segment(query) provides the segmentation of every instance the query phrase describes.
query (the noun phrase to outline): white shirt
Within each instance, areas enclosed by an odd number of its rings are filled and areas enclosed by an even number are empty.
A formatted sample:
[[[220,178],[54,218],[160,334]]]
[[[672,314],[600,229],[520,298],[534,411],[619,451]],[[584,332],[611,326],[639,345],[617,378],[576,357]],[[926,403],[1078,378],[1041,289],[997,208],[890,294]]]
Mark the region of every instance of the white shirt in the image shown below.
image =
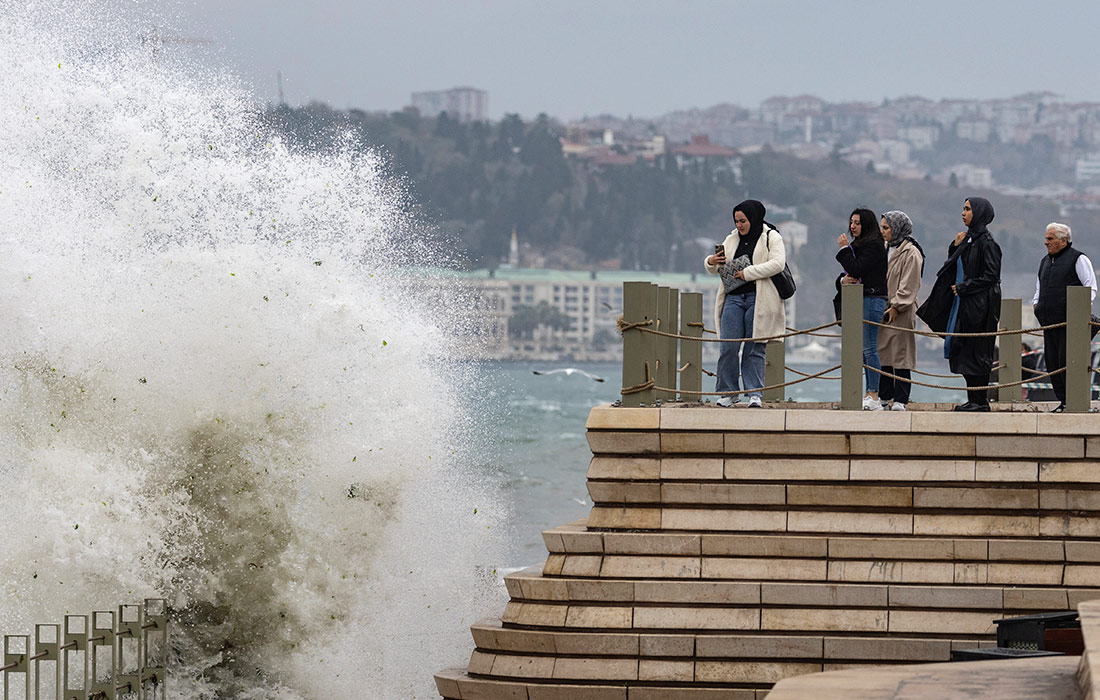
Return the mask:
[[[1087,286],[1091,288],[1091,299],[1094,301],[1097,293],[1097,282],[1092,263],[1086,255],[1082,254],[1077,259],[1075,270],[1077,275],[1083,286]],[[1037,278],[1033,301],[1033,305],[1037,305],[1039,298],[1040,283],[1038,277]]]

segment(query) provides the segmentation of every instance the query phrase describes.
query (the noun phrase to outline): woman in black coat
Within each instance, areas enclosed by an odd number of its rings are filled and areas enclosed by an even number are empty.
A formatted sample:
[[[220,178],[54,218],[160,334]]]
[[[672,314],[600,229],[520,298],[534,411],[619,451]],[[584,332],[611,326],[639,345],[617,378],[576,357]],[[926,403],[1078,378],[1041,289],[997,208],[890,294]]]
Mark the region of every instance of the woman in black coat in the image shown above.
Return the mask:
[[[851,239],[844,233],[837,240],[839,249],[836,258],[846,272],[839,280],[840,284],[863,283],[863,318],[877,323],[882,322],[887,303],[887,269],[888,261],[886,247],[876,215],[870,209],[858,208],[851,213],[849,220],[849,231]],[[884,410],[879,397],[880,375],[874,370],[882,368],[878,351],[878,326],[863,324],[863,361],[866,366],[874,369],[865,369],[866,393],[862,404],[865,410]]]
[[[972,196],[964,202],[962,218],[968,229],[956,235],[948,250],[948,258],[938,273],[931,294],[917,313],[933,331],[941,333],[995,332],[998,328],[1001,297],[1000,279],[1001,250],[986,226],[994,220],[994,209],[987,199]],[[969,388],[988,385],[994,357],[995,335],[981,337],[946,337],[944,353],[952,372],[963,375]],[[954,408],[958,411],[990,411],[987,391],[969,389],[967,403]]]

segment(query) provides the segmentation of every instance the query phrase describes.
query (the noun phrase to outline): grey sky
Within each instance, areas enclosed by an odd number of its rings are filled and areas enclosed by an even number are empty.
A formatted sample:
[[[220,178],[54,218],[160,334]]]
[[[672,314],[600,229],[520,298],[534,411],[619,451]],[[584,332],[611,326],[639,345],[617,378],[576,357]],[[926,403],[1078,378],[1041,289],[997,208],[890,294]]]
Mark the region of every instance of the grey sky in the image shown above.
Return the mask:
[[[1010,0],[908,1],[644,0],[601,2],[594,0],[401,0],[325,0],[317,4],[276,0],[147,0],[141,4],[164,17],[163,27],[215,41],[203,60],[235,70],[264,102],[276,98],[276,70],[282,70],[287,102],[296,105],[319,99],[337,108],[398,109],[408,103],[410,92],[467,85],[488,90],[492,117],[515,111],[528,118],[542,111],[565,119],[606,112],[620,115],[655,116],[672,110],[731,102],[753,107],[770,95],[811,93],[829,100],[876,100],[910,94],[932,97],[1004,97],[1032,90],[1050,90],[1072,100],[1099,101],[1100,3],[1090,0],[1023,3]]]

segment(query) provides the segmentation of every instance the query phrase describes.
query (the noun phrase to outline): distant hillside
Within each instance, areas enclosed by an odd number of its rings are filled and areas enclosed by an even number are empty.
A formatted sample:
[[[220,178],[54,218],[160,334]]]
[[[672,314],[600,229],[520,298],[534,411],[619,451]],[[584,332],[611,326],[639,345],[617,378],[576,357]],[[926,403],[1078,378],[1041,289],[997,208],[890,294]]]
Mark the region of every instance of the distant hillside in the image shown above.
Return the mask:
[[[333,110],[320,104],[302,108],[276,107],[263,114],[273,130],[301,148],[323,150],[348,141],[382,152],[394,174],[405,178],[424,225],[463,249],[468,265],[496,267],[507,254],[511,230],[515,227],[528,260],[536,258],[549,266],[576,268],[613,267],[690,272],[699,270],[712,242],[721,240],[732,227],[730,211],[735,203],[750,196],[776,206],[797,207],[798,219],[809,226],[809,240],[792,262],[800,277],[800,326],[831,317],[832,280],[840,269],[834,259],[837,235],[845,231],[850,210],[865,205],[878,212],[901,208],[915,221],[915,234],[929,256],[924,281],[930,282],[954,234],[961,229],[962,200],[971,194],[989,197],[998,212],[992,229],[1004,252],[1005,273],[1023,281],[1039,265],[1044,227],[1051,220],[1065,220],[1074,227],[1078,246],[1100,258],[1098,213],[1075,213],[1075,217],[1060,217],[1055,204],[956,189],[926,181],[895,179],[850,166],[836,157],[813,163],[766,150],[743,158],[741,183],[725,172],[711,172],[705,167],[679,169],[671,158],[598,168],[564,157],[559,140],[565,129],[544,115],[527,124],[514,114],[496,123],[462,124],[445,116],[426,120],[413,111],[384,114]]]

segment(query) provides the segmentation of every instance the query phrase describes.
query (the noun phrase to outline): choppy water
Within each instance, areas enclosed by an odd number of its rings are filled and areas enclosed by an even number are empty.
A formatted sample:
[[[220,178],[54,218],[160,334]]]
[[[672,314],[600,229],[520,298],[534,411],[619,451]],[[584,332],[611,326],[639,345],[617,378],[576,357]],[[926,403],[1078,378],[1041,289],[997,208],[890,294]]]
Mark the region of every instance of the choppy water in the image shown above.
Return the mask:
[[[477,466],[487,430],[481,415],[467,405],[477,374],[451,361],[451,327],[462,322],[393,278],[397,261],[418,255],[424,238],[408,220],[400,185],[381,177],[374,156],[347,150],[321,156],[298,154],[265,132],[246,93],[225,77],[153,57],[140,36],[158,21],[118,2],[0,2],[0,329],[0,630],[13,634],[71,611],[90,611],[151,596],[167,596],[176,616],[171,692],[175,698],[430,698],[432,670],[467,660],[469,623],[499,605],[490,566],[505,559],[503,526],[509,515],[496,478]]]

